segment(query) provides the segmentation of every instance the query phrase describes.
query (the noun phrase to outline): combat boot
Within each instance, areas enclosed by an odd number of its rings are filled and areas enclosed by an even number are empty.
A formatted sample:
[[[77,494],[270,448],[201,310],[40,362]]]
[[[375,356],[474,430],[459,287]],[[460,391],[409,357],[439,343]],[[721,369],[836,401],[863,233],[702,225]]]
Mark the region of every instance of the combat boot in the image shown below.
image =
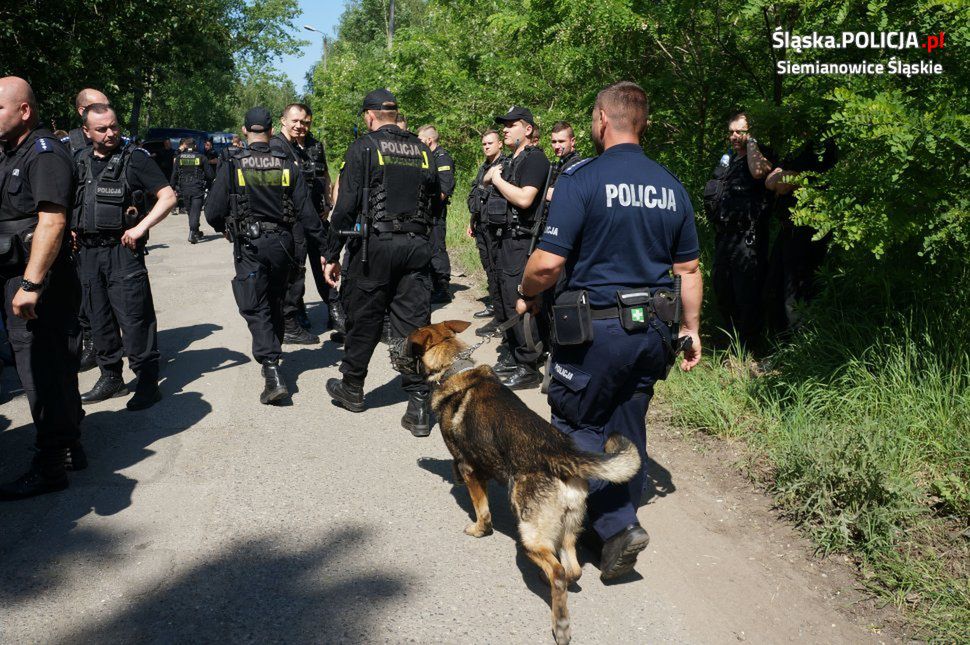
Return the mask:
[[[284,322],[284,332],[283,343],[286,344],[312,345],[319,344],[319,337],[308,331],[300,325],[298,319],[295,317],[287,317]]]
[[[407,409],[405,414],[401,420],[402,427],[408,430],[416,437],[426,437],[430,435],[431,425],[430,393],[424,392],[422,393],[411,393],[409,397]]]
[[[363,388],[363,384],[358,384],[350,383],[345,379],[332,378],[327,381],[326,387],[327,391],[331,396],[337,405],[353,412],[363,412],[366,408],[364,401]]]
[[[262,374],[265,380],[265,386],[263,391],[260,396],[260,402],[265,405],[275,404],[289,396],[289,391],[281,375],[279,368],[279,362],[276,360],[264,360],[262,368]]]
[[[129,393],[123,379],[117,375],[102,372],[98,380],[89,392],[81,394],[81,402],[84,404],[100,402],[114,397],[123,395]]]
[[[533,365],[523,364],[518,364],[514,370],[515,371],[498,373],[502,384],[513,390],[530,389],[540,387],[543,379],[542,375]]]
[[[79,471],[88,468],[88,462],[86,454],[80,442],[76,440],[65,452],[65,461],[64,465],[66,470],[73,471]]]
[[[329,303],[328,308],[329,317],[328,328],[333,330],[338,333],[342,334],[346,334],[346,315],[342,306],[338,299],[338,301]]]
[[[0,501],[15,501],[66,489],[69,485],[65,467],[68,456],[66,449],[42,449],[36,455],[29,470],[16,480],[0,485]]]
[[[497,320],[493,319],[481,327],[476,329],[475,334],[480,337],[487,337],[493,335],[496,331],[500,325],[500,324]]]
[[[126,408],[131,411],[135,411],[149,408],[162,399],[162,395],[158,387],[158,372],[157,368],[149,367],[144,368],[140,371],[134,395],[129,400],[126,404]]]
[[[79,359],[79,372],[85,372],[97,366],[96,353],[90,331],[85,331],[82,335],[82,344],[81,353]]]
[[[495,310],[493,304],[486,304],[483,310],[474,313],[472,317],[480,319],[489,318],[495,316]]]
[[[392,335],[389,316],[385,316],[383,320],[381,337],[380,341],[385,344],[390,344],[392,339]]]

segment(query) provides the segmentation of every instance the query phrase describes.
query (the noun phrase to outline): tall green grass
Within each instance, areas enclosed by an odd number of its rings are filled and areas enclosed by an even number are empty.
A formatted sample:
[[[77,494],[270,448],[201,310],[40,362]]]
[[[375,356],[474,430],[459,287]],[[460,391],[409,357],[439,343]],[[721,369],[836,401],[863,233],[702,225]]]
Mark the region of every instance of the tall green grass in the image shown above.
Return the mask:
[[[970,519],[970,402],[970,295],[964,287],[970,275],[949,276],[931,290],[884,275],[847,280],[848,273],[830,279],[828,291],[808,313],[810,322],[783,345],[777,345],[756,371],[751,360],[738,346],[705,355],[703,366],[689,374],[674,374],[660,389],[677,425],[722,436],[743,437],[751,451],[749,473],[767,486],[781,508],[814,539],[821,553],[843,552],[855,555],[868,587],[903,608],[924,635],[946,640],[970,642],[970,540],[965,532]]]
[[[446,245],[453,265],[452,272],[459,270],[470,277],[475,287],[483,287],[485,279],[478,251],[474,239],[467,236],[466,231],[469,220],[469,212],[464,198],[467,191],[462,192],[462,187],[468,183],[459,182],[456,189],[455,198],[448,207]]]

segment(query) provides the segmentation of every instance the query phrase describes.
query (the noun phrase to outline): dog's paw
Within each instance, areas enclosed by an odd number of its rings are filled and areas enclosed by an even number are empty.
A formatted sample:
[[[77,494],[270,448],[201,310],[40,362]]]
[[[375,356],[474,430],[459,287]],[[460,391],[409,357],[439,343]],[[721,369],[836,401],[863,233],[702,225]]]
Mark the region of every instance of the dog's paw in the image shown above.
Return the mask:
[[[491,526],[479,526],[476,522],[465,526],[464,533],[473,537],[480,538],[492,534],[493,530]]]
[[[566,569],[566,580],[569,585],[576,582],[581,578],[582,574],[582,568],[578,564],[574,564],[574,565]]]
[[[559,619],[556,623],[553,633],[555,641],[557,645],[568,645],[571,639],[571,627],[568,619]]]

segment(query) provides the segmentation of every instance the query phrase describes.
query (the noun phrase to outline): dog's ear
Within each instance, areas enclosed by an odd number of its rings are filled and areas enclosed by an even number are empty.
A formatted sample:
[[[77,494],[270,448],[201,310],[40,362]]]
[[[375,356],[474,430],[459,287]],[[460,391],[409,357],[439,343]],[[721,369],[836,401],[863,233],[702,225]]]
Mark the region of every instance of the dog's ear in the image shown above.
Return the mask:
[[[414,357],[421,357],[424,353],[433,336],[433,330],[427,327],[413,331],[409,336],[407,340],[409,348],[410,355]]]
[[[450,320],[442,323],[444,326],[456,334],[460,333],[464,331],[470,327],[471,323],[469,322],[458,320]]]

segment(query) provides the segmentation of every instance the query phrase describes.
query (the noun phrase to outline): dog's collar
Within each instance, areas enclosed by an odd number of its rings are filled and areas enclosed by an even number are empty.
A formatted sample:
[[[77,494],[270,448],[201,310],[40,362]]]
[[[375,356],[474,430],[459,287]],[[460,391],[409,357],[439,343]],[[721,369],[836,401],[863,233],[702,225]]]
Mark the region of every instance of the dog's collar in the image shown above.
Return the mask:
[[[463,372],[470,370],[476,367],[475,363],[468,359],[463,358],[459,358],[437,379],[439,383],[445,381],[445,380]]]

